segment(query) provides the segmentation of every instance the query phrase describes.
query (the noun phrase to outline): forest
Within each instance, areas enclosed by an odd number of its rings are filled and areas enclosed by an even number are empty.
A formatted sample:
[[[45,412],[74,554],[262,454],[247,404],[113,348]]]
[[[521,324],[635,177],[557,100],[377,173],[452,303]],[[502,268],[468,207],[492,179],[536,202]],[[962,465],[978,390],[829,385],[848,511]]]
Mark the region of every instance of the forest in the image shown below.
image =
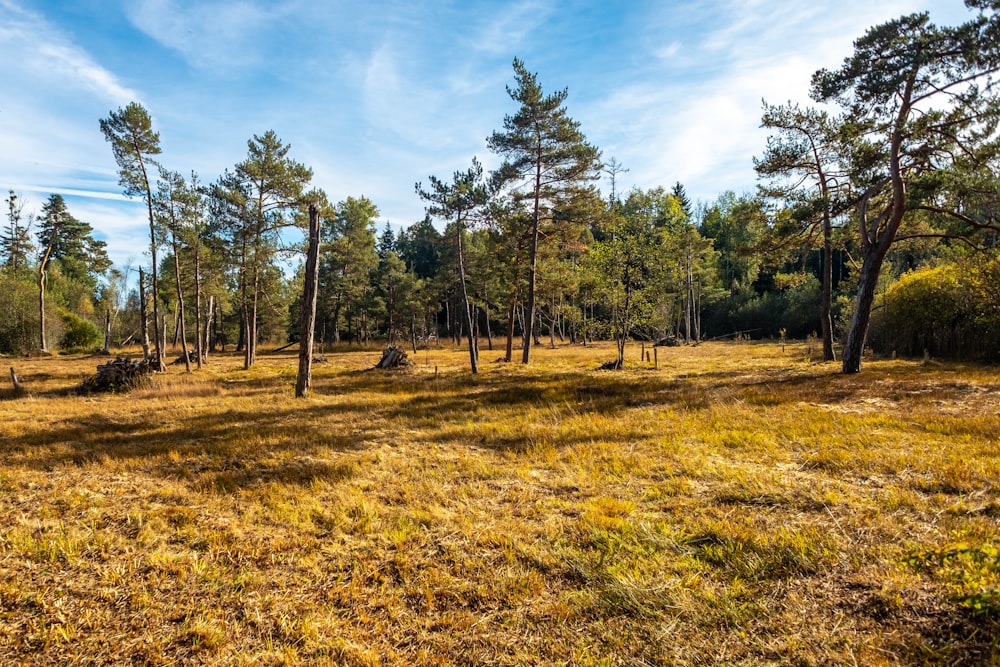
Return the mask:
[[[860,371],[862,354],[936,357],[994,362],[1000,358],[1000,264],[997,247],[998,154],[996,76],[1000,63],[997,17],[992,2],[974,0],[975,17],[956,27],[938,27],[924,14],[908,15],[868,30],[839,69],[815,72],[810,93],[815,105],[763,103],[761,123],[770,136],[753,161],[760,179],[756,193],[721,192],[712,202],[690,202],[682,182],[626,191],[619,184],[629,169],[591,144],[567,107],[568,90],[546,90],[524,63],[515,58],[510,111],[486,142],[502,165],[487,174],[476,157],[449,176],[429,175],[413,189],[427,216],[397,231],[388,222],[380,229],[378,203],[362,195],[332,202],[273,129],[249,139],[246,156],[211,182],[166,167],[149,111],[135,101],[99,120],[126,195],[144,203],[150,241],[141,266],[113,266],[92,225],[75,217],[60,194],[51,194],[40,208],[10,190],[0,248],[0,354],[102,350],[133,344],[162,367],[168,345],[199,365],[212,350],[237,350],[252,367],[259,345],[298,341],[303,272],[286,268],[303,253],[308,204],[321,210],[321,245],[315,338],[319,345],[383,342],[417,348],[448,339],[467,344],[474,373],[481,345],[505,360],[529,363],[533,346],[617,340],[620,354],[628,340],[689,343],[715,339],[816,339],[827,360],[840,360],[846,374]]]

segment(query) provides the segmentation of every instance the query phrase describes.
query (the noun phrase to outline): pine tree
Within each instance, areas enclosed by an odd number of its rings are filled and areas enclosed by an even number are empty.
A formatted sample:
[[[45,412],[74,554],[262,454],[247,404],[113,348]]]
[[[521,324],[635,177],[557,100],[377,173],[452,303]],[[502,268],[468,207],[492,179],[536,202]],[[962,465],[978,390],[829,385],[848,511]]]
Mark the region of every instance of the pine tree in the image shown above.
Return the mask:
[[[161,235],[156,227],[153,209],[154,193],[150,174],[158,165],[153,157],[161,152],[159,134],[152,129],[152,122],[146,109],[138,103],[132,102],[125,107],[110,113],[108,118],[100,120],[100,129],[110,144],[119,169],[120,184],[128,197],[142,197],[146,204],[150,231],[151,277],[155,337],[155,365],[161,371],[165,370],[162,330],[160,323],[157,263],[157,251],[161,243]]]
[[[560,225],[556,212],[562,203],[591,188],[590,183],[597,179],[600,170],[599,151],[587,142],[576,121],[569,117],[563,104],[569,94],[566,89],[546,96],[534,73],[529,72],[521,61],[515,58],[513,64],[517,88],[507,87],[508,95],[521,106],[515,115],[505,117],[503,131],[493,133],[488,139],[489,148],[506,160],[498,171],[498,181],[504,184],[516,200],[528,202],[532,225],[529,240],[527,298],[522,363],[529,364],[536,312],[536,291],[538,276],[539,244],[544,227]]]

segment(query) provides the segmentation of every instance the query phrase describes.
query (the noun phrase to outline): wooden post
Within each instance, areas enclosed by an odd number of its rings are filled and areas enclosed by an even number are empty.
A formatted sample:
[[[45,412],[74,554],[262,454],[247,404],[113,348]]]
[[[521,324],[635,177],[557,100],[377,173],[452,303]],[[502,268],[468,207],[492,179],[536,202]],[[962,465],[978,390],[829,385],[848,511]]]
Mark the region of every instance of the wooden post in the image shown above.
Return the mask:
[[[311,383],[311,368],[317,303],[318,281],[318,262],[320,239],[319,208],[314,204],[309,205],[309,241],[305,271],[305,281],[299,334],[300,338],[299,366],[295,392],[295,397],[307,397]]]
[[[13,367],[10,368],[10,373],[13,385],[13,397],[18,398],[23,397],[27,393],[23,386],[20,382]]]
[[[655,346],[653,349],[654,367],[654,368],[658,369],[658,350]]]

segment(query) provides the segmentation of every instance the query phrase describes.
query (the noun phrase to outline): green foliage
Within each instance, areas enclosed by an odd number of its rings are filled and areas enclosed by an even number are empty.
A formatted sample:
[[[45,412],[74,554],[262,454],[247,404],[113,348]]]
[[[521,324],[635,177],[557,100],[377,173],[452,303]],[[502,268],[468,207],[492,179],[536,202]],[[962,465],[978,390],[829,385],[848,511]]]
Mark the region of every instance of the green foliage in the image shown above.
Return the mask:
[[[39,336],[38,307],[38,286],[30,280],[0,270],[0,312],[4,313],[0,320],[0,354],[21,354],[37,348]]]
[[[100,347],[103,341],[103,335],[100,329],[91,321],[71,312],[65,311],[61,314],[64,330],[59,345],[62,350],[71,352],[76,351],[91,351]]]
[[[953,602],[979,616],[996,618],[1000,613],[1000,542],[990,541],[973,546],[960,543],[914,555],[904,560],[909,565],[930,571],[949,588]]]
[[[568,94],[566,89],[545,96],[536,74],[526,70],[523,62],[515,58],[513,64],[517,88],[506,88],[512,100],[519,104],[517,114],[505,116],[503,132],[493,132],[487,141],[489,148],[505,160],[494,176],[494,184],[497,189],[506,189],[515,209],[521,208],[530,214],[531,224],[527,247],[527,272],[525,331],[522,361],[529,364],[535,322],[540,240],[544,237],[552,244],[560,237],[552,232],[572,221],[579,223],[580,201],[599,199],[590,183],[598,178],[600,165],[598,149],[587,142],[578,122],[570,118],[563,104]]]
[[[30,214],[25,221],[24,211],[24,200],[11,190],[6,201],[8,206],[7,217],[7,222],[0,234],[0,261],[6,269],[16,274],[26,272],[29,266],[33,248],[29,231],[34,218]]]
[[[69,212],[62,195],[52,194],[44,204],[37,234],[38,244],[43,256],[47,253],[47,261],[58,264],[62,274],[67,279],[85,284],[91,291],[96,290],[99,278],[112,266],[106,251],[106,242],[94,238],[92,226],[76,218]]]
[[[1000,259],[995,256],[990,259],[978,258],[908,272],[889,287],[884,296],[882,307],[873,314],[871,342],[874,349],[886,354],[894,351],[903,355],[918,356],[925,350],[935,356],[1000,360],[1000,296],[993,281],[1000,273]]]
[[[323,246],[320,260],[317,323],[318,340],[340,342],[342,337],[353,336],[357,341],[368,334],[364,326],[376,324],[377,318],[371,316],[372,276],[380,260],[376,250],[376,219],[379,213],[376,205],[365,196],[358,198],[350,197],[338,203],[332,215],[321,219]]]

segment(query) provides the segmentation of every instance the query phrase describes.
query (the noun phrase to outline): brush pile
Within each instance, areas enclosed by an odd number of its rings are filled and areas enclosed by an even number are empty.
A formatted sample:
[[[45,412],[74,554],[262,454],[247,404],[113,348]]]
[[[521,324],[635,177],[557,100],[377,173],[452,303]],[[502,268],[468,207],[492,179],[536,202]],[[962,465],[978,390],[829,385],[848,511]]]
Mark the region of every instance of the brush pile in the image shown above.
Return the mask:
[[[96,375],[84,381],[81,390],[86,393],[97,392],[109,392],[130,391],[148,382],[153,370],[153,365],[149,359],[140,359],[134,360],[128,357],[124,358],[118,357],[114,361],[98,365]]]
[[[408,359],[406,352],[401,347],[394,345],[390,345],[384,351],[381,359],[376,366],[376,368],[383,369],[398,368],[412,365],[412,361]]]

